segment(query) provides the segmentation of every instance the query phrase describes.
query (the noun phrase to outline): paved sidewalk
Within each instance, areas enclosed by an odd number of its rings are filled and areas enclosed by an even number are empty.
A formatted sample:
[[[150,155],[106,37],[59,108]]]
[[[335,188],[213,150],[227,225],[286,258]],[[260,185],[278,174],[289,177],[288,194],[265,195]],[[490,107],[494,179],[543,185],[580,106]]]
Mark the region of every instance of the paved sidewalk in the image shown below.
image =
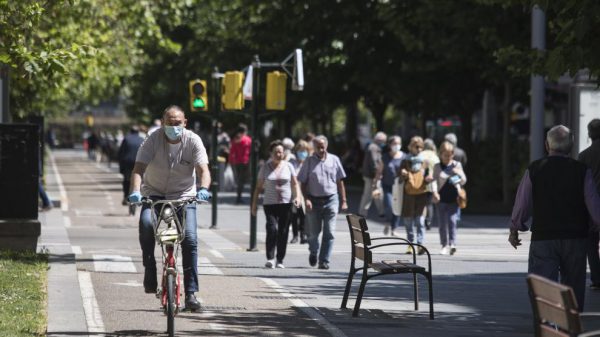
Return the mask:
[[[289,244],[284,269],[264,269],[264,214],[259,210],[258,225],[258,252],[248,252],[249,234],[249,214],[247,205],[234,205],[233,193],[221,193],[217,230],[210,230],[210,206],[198,206],[200,298],[204,306],[202,313],[181,313],[177,318],[177,335],[186,336],[390,336],[532,336],[530,309],[524,278],[527,264],[528,235],[524,235],[524,244],[517,252],[507,244],[506,217],[464,215],[458,235],[458,253],[454,256],[439,256],[437,228],[427,231],[425,243],[432,251],[436,320],[428,320],[425,281],[420,281],[421,309],[415,313],[412,308],[410,276],[383,277],[369,282],[358,319],[351,317],[351,309],[339,309],[349,264],[350,244],[344,215],[338,217],[333,258],[330,271],[323,271],[307,266],[307,245]],[[38,246],[51,252],[48,284],[48,336],[164,336],[165,320],[154,297],[142,293],[141,282],[143,273],[137,240],[137,219],[126,215],[126,210],[120,206],[119,176],[114,168],[96,165],[69,151],[56,151],[54,156],[60,176],[49,164],[46,188],[52,199],[60,199],[62,207],[40,214],[42,233]],[[100,262],[124,265],[121,257],[128,257],[133,269],[124,273],[100,269]],[[586,293],[586,310],[600,312],[600,291]],[[368,219],[372,233],[377,236],[383,230],[383,223],[375,217]],[[350,193],[349,198],[351,210],[358,203],[359,193]],[[82,294],[85,286],[93,286],[92,297]],[[82,274],[89,276],[90,284],[83,285],[80,280]],[[350,297],[349,308],[354,305],[354,297]],[[352,294],[357,293],[355,280]]]

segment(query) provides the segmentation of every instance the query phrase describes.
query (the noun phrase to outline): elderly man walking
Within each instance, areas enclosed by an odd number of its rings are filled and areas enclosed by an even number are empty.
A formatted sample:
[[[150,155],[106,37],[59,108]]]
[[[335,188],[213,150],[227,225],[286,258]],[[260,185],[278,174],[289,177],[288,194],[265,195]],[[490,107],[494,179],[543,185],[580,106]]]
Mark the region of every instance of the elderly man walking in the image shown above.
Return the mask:
[[[546,145],[549,155],[530,164],[519,185],[510,223],[509,243],[516,249],[521,243],[517,232],[530,230],[525,223],[532,217],[528,272],[539,275],[572,287],[580,310],[583,310],[586,278],[586,250],[590,219],[595,227],[600,226],[600,199],[590,171],[584,164],[569,157],[573,144],[573,138],[570,130],[561,124],[547,131]]]
[[[381,218],[384,216],[383,198],[373,198],[373,192],[377,186],[374,183],[374,179],[376,175],[378,167],[382,165],[382,154],[387,138],[386,134],[382,132],[377,132],[374,137],[373,141],[367,147],[367,151],[364,157],[362,167],[362,174],[364,182],[364,186],[359,208],[358,210],[358,214],[366,217],[372,202],[374,203]]]
[[[328,142],[326,136],[320,135],[313,139],[314,154],[306,159],[298,175],[298,179],[301,184],[307,211],[308,239],[310,255],[309,264],[314,267],[317,263],[317,252],[318,254],[319,269],[329,269],[330,257],[332,253],[338,208],[347,209],[346,193],[343,181],[346,175],[339,158],[335,155],[327,152]],[[322,243],[319,246],[319,235],[323,230]],[[338,192],[341,198],[341,208],[338,196]]]

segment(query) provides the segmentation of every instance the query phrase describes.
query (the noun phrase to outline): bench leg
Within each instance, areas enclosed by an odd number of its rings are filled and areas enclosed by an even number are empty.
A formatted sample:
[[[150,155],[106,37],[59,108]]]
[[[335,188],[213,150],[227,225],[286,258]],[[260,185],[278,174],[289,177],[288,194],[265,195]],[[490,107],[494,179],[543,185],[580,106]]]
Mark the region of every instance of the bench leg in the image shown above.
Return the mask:
[[[356,272],[353,265],[350,268],[350,269],[347,281],[343,298],[341,305],[341,309],[345,309],[347,304],[348,299],[351,288],[351,286],[354,275]]]
[[[359,310],[365,286],[367,282],[367,274],[366,270],[363,270],[363,273],[361,282],[357,296],[353,312],[353,317],[357,317],[358,315]]]
[[[417,274],[415,273],[413,273],[413,281],[414,297],[414,301],[415,311],[418,311],[419,309],[419,300],[418,283]]]

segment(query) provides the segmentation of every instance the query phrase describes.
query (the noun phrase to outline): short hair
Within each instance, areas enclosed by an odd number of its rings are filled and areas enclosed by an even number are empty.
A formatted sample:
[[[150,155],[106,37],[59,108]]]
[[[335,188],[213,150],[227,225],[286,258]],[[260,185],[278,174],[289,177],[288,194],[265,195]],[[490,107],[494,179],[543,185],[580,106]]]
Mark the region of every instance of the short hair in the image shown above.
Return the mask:
[[[166,107],[164,111],[163,112],[163,119],[169,111],[173,110],[181,112],[185,117],[185,113],[181,107],[177,105],[171,105],[167,107]]]
[[[445,140],[451,142],[455,147],[457,144],[457,138],[456,134],[452,133],[449,133],[444,136],[444,138]]]
[[[246,133],[248,129],[245,123],[239,123],[237,128],[235,134]]]
[[[381,132],[377,132],[374,137],[374,141],[377,142],[383,143],[386,142],[387,135],[383,132],[379,131]]]
[[[402,142],[402,140],[400,136],[396,135],[393,135],[389,137],[387,141],[387,144],[390,145],[396,140],[399,140],[401,146]]]
[[[269,152],[271,152],[273,151],[275,147],[280,146],[285,149],[285,146],[284,146],[282,141],[280,140],[275,140],[271,142],[269,146]]]
[[[442,152],[447,151],[451,151],[453,154],[455,146],[449,141],[444,141],[440,144],[439,151],[440,156]]]
[[[599,139],[600,139],[600,119],[594,119],[589,122],[587,127],[588,129],[588,135],[592,140],[593,141]]]
[[[295,145],[292,139],[291,139],[287,137],[282,140],[282,143],[284,147],[284,149],[290,150],[293,149],[294,145]]]
[[[436,146],[433,140],[429,138],[428,138],[424,140],[424,149],[429,150],[436,152],[437,152]]]
[[[557,152],[563,154],[569,154],[572,148],[573,144],[573,138],[570,129],[563,125],[558,125],[553,127],[549,130],[547,134],[546,139],[548,146],[549,151]]]
[[[327,145],[328,144],[328,140],[326,136],[324,135],[319,135],[315,137],[314,136],[313,143],[315,142],[322,141]]]
[[[423,137],[417,136],[413,136],[410,141],[409,146],[410,147],[414,145],[419,145],[424,148],[424,142],[422,138]]]
[[[308,150],[309,146],[308,142],[302,139],[300,139],[296,144],[294,149],[296,152],[302,150],[300,149]]]

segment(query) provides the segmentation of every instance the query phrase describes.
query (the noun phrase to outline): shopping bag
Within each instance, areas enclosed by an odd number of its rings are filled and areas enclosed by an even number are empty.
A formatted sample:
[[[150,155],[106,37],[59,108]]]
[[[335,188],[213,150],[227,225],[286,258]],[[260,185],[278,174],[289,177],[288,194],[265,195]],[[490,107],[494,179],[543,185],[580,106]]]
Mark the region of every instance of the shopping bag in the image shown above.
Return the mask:
[[[392,213],[397,216],[401,216],[404,191],[404,180],[398,177],[396,177],[393,184],[392,189]]]

